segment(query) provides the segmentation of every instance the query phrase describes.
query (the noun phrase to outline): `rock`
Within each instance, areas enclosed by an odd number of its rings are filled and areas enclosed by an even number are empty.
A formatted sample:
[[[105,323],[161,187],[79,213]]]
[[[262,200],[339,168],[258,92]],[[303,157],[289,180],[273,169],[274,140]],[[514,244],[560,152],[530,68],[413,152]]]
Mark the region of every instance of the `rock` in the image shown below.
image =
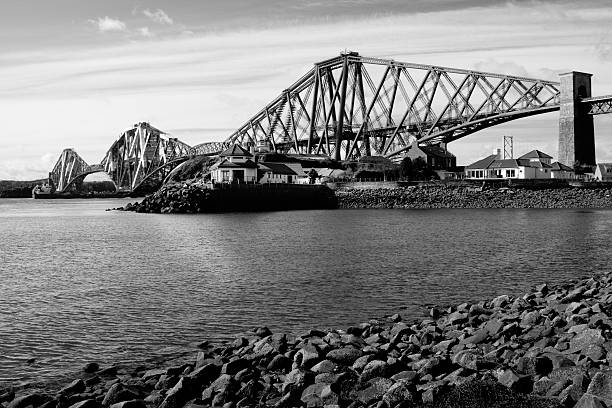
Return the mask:
[[[591,345],[603,345],[605,342],[605,338],[601,335],[601,330],[597,329],[586,329],[577,334],[575,337],[570,340],[570,348],[573,350],[582,350]]]
[[[85,382],[81,379],[76,379],[71,383],[67,386],[63,388],[60,390],[60,394],[66,395],[70,395],[78,393],[84,392],[86,388]]]
[[[413,404],[415,400],[413,395],[405,383],[401,382],[397,382],[391,386],[383,396],[382,399],[387,405],[389,407],[394,407],[400,403],[404,403],[404,405]]]
[[[310,344],[306,344],[294,355],[294,360],[300,367],[309,368],[316,364],[319,359],[319,351],[314,345]]]
[[[115,383],[110,387],[105,396],[101,404],[106,407],[119,402],[138,399],[141,398],[139,394],[126,387],[120,383]]]
[[[141,400],[132,400],[128,401],[125,401],[114,404],[109,407],[111,408],[147,408],[145,401]]]
[[[533,389],[533,381],[531,377],[526,375],[520,376],[516,374],[510,369],[506,369],[499,375],[498,380],[501,384],[515,391],[522,393],[530,393]]]
[[[70,408],[99,408],[101,404],[97,401],[93,399],[87,399],[82,401],[81,401],[74,404],[69,407]]]
[[[324,360],[314,365],[311,369],[311,371],[318,374],[321,373],[331,373],[335,371],[336,365],[335,363],[329,360]]]
[[[292,360],[282,354],[278,354],[271,360],[267,367],[267,370],[274,371],[281,371],[285,372],[291,368],[291,364]]]
[[[142,377],[142,379],[146,381],[147,380],[151,378],[158,378],[165,374],[167,370],[163,369],[150,369],[152,370],[147,370]]]
[[[83,371],[86,373],[93,373],[99,370],[100,368],[98,363],[94,362],[89,362],[91,363],[87,363],[83,368]]]
[[[33,406],[35,407],[41,404],[44,399],[42,395],[34,393],[35,394],[30,394],[13,399],[7,406],[7,408],[25,408],[29,406]]]
[[[377,377],[385,377],[387,373],[388,368],[388,364],[386,362],[379,360],[373,360],[367,364],[364,368],[362,373],[360,377],[360,382],[366,382],[372,378]]]
[[[353,392],[352,397],[357,400],[364,404],[369,404],[374,401],[382,398],[389,390],[393,384],[393,381],[389,379],[378,377],[376,377],[369,380],[362,388],[358,390]]]
[[[327,388],[329,388],[329,384],[318,383],[310,385],[303,391],[300,400],[305,403],[307,407],[323,407],[323,401],[321,397],[322,391]]]
[[[268,328],[264,326],[256,329],[255,332],[256,335],[261,338],[266,337],[272,335],[272,333],[269,328]]]
[[[282,386],[282,390],[283,394],[293,389],[300,390],[300,393],[304,389],[306,385],[310,382],[307,376],[307,373],[303,370],[298,369],[294,369],[286,376]]]
[[[208,384],[216,378],[220,373],[220,369],[216,364],[210,363],[195,370],[188,375],[189,380],[190,379],[194,386],[202,386]]]
[[[344,347],[338,349],[332,350],[326,354],[326,358],[338,364],[349,366],[353,365],[356,360],[363,355],[361,351],[353,347]]]
[[[222,366],[221,373],[223,374],[234,375],[240,371],[251,366],[248,360],[240,358],[238,358],[227,363]]]
[[[472,370],[477,371],[482,363],[482,357],[474,351],[468,350],[464,350],[455,354],[452,359],[452,362],[461,366],[462,367]]]
[[[576,404],[573,408],[607,408],[607,406],[603,400],[593,395],[588,394],[584,394]]]
[[[597,397],[604,401],[606,405],[612,405],[612,372],[597,372],[593,377],[587,389],[586,393]]]

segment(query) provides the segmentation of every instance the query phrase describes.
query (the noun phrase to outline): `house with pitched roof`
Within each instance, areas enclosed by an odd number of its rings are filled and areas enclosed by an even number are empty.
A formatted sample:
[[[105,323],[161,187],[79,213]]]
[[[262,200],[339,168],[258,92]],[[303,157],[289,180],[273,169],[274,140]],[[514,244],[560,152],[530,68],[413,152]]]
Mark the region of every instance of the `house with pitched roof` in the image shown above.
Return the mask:
[[[262,175],[258,182],[262,184],[271,183],[287,183],[292,184],[298,182],[299,177],[307,178],[302,171],[298,172],[285,163],[264,162],[259,164],[259,171]]]
[[[219,161],[211,167],[211,181],[218,183],[257,183],[257,172],[258,166],[253,160],[253,155],[245,149],[239,145],[234,145],[224,151],[219,156]]]
[[[456,156],[451,153],[445,148],[436,145],[426,146],[419,146],[418,142],[414,142],[406,153],[405,157],[409,157],[413,160],[419,157],[425,160],[429,168],[436,170],[446,170],[456,168]]]
[[[573,170],[567,166],[557,162],[551,164],[552,157],[538,150],[534,150],[527,153],[517,159],[501,159],[501,152],[498,148],[495,153],[465,167],[466,178],[473,179],[530,179],[573,178]]]

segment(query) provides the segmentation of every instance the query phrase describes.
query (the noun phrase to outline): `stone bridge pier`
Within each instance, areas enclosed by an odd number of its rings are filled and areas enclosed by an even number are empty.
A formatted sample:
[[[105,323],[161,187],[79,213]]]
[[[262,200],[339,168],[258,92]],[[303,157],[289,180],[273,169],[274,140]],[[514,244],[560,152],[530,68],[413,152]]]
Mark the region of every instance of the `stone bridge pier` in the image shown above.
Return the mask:
[[[558,161],[571,167],[577,164],[581,166],[592,166],[596,165],[593,117],[589,114],[587,105],[580,102],[584,98],[591,98],[591,74],[574,71],[560,74],[560,101]]]

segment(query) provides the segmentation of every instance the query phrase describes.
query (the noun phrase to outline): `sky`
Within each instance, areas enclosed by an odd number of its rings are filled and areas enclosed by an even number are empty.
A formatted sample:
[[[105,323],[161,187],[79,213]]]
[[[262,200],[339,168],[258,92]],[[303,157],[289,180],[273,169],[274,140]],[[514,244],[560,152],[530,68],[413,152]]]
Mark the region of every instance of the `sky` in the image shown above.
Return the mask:
[[[46,177],[64,148],[73,147],[89,164],[98,163],[115,139],[134,124],[145,120],[189,144],[223,140],[316,63],[338,55],[343,50],[357,51],[362,55],[401,61],[513,74],[557,81],[559,73],[574,70],[592,73],[593,95],[612,95],[612,0],[551,1],[449,0],[128,0],[0,0],[0,116],[3,128],[0,137],[0,179],[34,179]],[[536,148],[557,157],[558,113],[554,112],[496,126],[449,144],[448,149],[457,155],[459,164],[468,164],[503,146],[503,135],[513,135],[515,156]],[[612,161],[612,115],[595,116],[597,161]]]

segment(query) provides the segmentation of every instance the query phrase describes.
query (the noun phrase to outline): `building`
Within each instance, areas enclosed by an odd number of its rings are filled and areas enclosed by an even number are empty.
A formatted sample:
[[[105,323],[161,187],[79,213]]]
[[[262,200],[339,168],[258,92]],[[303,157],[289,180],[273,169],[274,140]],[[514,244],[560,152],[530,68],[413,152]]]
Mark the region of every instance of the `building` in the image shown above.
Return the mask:
[[[551,164],[551,178],[556,179],[575,179],[575,174],[574,169],[557,161]]]
[[[425,146],[419,146],[416,142],[411,145],[405,156],[413,160],[419,157],[426,161],[429,168],[436,170],[446,170],[456,168],[456,156],[451,153],[445,148],[437,145]]]
[[[551,164],[552,157],[538,150],[531,151],[517,159],[501,159],[501,152],[498,148],[496,153],[469,165],[465,169],[466,178],[473,179],[549,179],[553,178],[560,179],[569,179],[574,178],[574,173],[572,169],[558,162]]]
[[[286,163],[280,163],[266,162],[264,163],[259,163],[258,167],[261,176],[258,182],[262,184],[271,183],[287,183],[291,184],[298,183],[300,178],[307,178],[302,170],[301,172],[301,167],[298,162],[296,166],[300,166],[300,170],[297,171],[292,168]],[[292,163],[293,167],[295,167],[295,163]]]
[[[608,182],[612,181],[612,163],[599,163],[596,167],[594,175],[594,179],[598,181]]]
[[[211,166],[211,181],[218,183],[253,183],[257,182],[257,173],[258,165],[252,160],[253,155],[239,145],[233,145],[219,155],[220,159],[218,162]]]

